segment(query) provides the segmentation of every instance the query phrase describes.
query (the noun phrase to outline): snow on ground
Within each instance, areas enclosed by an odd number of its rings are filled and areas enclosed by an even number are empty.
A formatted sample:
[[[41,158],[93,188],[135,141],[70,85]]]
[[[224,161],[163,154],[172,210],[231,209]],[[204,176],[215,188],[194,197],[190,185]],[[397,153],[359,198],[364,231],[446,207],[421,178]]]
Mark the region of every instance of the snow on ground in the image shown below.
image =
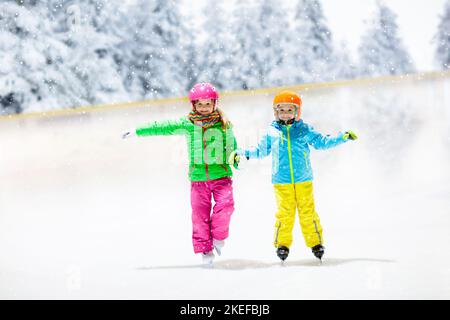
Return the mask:
[[[291,255],[282,267],[272,246],[275,206],[270,177],[270,158],[244,163],[244,168],[234,174],[236,210],[231,221],[231,232],[222,256],[217,258],[214,269],[200,268],[200,258],[192,252],[189,193],[190,187],[187,177],[185,141],[182,137],[154,137],[123,141],[120,135],[127,129],[149,121],[181,117],[189,111],[189,105],[185,102],[136,108],[98,110],[88,113],[49,117],[37,117],[0,121],[0,299],[341,299],[450,299],[450,139],[450,80],[443,79],[303,91],[303,118],[321,132],[335,134],[340,130],[353,129],[361,139],[330,150],[312,152],[316,205],[323,224],[326,252],[323,265],[319,265],[303,242],[297,218]],[[239,144],[244,147],[255,144],[271,119],[271,95],[225,96],[220,103],[234,124]]]

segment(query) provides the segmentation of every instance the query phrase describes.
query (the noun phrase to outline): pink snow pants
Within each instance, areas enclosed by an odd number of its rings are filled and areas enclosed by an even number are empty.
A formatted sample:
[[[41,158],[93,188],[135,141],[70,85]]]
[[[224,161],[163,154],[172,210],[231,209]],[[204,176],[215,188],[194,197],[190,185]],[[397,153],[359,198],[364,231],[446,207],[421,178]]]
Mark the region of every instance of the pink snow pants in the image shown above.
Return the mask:
[[[232,214],[234,210],[234,203],[232,185],[232,179],[228,177],[219,179],[201,182],[191,182],[191,198],[193,231],[192,236],[194,251],[195,253],[208,252],[213,249],[213,239],[219,240],[223,240],[228,237],[230,220]],[[215,203],[211,213],[212,204],[211,202],[213,196]]]

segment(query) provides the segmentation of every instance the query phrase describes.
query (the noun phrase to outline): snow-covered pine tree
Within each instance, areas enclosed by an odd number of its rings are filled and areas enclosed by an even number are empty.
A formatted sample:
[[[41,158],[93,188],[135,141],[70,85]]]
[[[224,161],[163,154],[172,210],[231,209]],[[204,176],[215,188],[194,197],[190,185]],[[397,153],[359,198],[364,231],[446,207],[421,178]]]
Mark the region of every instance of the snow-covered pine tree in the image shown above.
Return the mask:
[[[392,75],[396,75],[409,73],[415,70],[412,60],[403,43],[399,35],[395,13],[380,1],[377,1],[377,7],[374,18],[365,34],[363,35],[359,49],[359,67],[361,75],[366,76]]]
[[[202,82],[211,82],[220,90],[226,89],[230,90],[235,88],[233,76],[234,74],[233,56],[236,51],[235,45],[236,43],[232,34],[231,29],[230,18],[224,8],[224,2],[207,2],[203,10],[205,21],[202,28],[206,34],[205,40],[201,45],[201,50],[197,51],[197,55],[198,59],[197,64],[199,69],[198,80]],[[198,44],[198,39],[196,39],[196,44]]]
[[[202,52],[201,44],[202,38],[200,34],[201,33],[199,25],[195,19],[199,19],[194,14],[194,12],[189,10],[185,10],[180,20],[180,26],[182,30],[180,34],[179,53],[181,56],[182,62],[180,66],[180,80],[182,83],[182,95],[186,95],[195,83],[199,82],[200,64],[200,60]],[[179,10],[183,10],[182,6]]]
[[[358,74],[358,70],[357,65],[354,61],[352,56],[348,48],[350,48],[346,42],[341,42],[339,46],[336,48],[334,50],[333,60],[330,62],[335,66],[333,67],[334,75],[333,80],[344,79],[351,79],[355,78]]]
[[[2,113],[18,113],[24,111],[52,109],[78,103],[78,99],[80,87],[78,82],[72,78],[67,81],[66,77],[70,77],[70,73],[62,59],[67,53],[67,47],[52,36],[52,27],[47,15],[47,11],[39,3],[32,1],[8,1],[3,3],[0,12],[0,61],[0,96]],[[71,86],[65,86],[66,82],[70,82]]]
[[[232,16],[232,25],[231,29],[236,38],[236,43],[237,49],[233,61],[233,65],[236,70],[240,70],[235,75],[234,81],[236,89],[241,89],[258,88],[261,84],[258,73],[256,57],[258,49],[258,43],[255,35],[258,33],[259,27],[257,22],[258,12],[258,8],[253,1],[239,1],[234,8]]]
[[[293,19],[294,25],[294,42],[289,53],[290,59],[292,62],[294,74],[293,77],[297,83],[320,81],[333,79],[335,72],[333,62],[334,58],[332,34],[327,24],[320,1],[318,0],[299,0],[296,5],[295,10],[295,15]]]
[[[9,1],[2,6],[0,21],[1,54],[7,62],[0,67],[0,80],[2,84],[0,91],[1,100],[8,112],[37,111],[107,102],[123,99],[127,96],[111,52],[118,40],[109,34],[110,26],[105,24],[105,17],[109,18],[116,9],[106,12],[107,4],[114,1],[118,4],[118,0],[83,0],[75,1],[47,0],[45,1]]]
[[[89,104],[108,103],[121,101],[127,97],[121,76],[117,70],[117,66],[114,56],[115,48],[121,40],[113,31],[119,26],[110,22],[119,22],[116,16],[124,17],[120,10],[120,1],[116,0],[48,0],[47,8],[54,22],[54,36],[68,47],[67,54],[64,58],[64,65],[70,69],[72,74],[84,87],[79,98],[80,102],[85,101]],[[68,82],[64,84],[69,87],[72,83]]]
[[[181,21],[177,4],[172,0],[158,0],[154,1],[138,0],[130,10],[129,15],[133,17],[129,23],[130,37],[123,47],[125,51],[122,68],[127,70],[127,87],[133,92],[139,92],[143,98],[152,98],[181,95],[185,95],[186,79],[184,75],[185,70],[183,54],[184,49],[180,39],[182,34],[185,30]]]
[[[182,65],[183,67],[181,76],[183,77],[182,82],[184,85],[184,95],[192,88],[195,83],[202,81],[199,76],[200,68],[199,63],[199,58],[201,54],[200,49],[200,45],[197,43],[192,41],[188,41],[188,38],[182,38],[181,40],[183,44],[182,47],[182,57],[183,61]]]
[[[17,3],[18,5],[23,6],[35,6],[37,4],[38,0],[5,0],[5,2],[9,1],[10,2],[12,1]]]
[[[232,25],[231,30],[235,37],[236,45],[236,50],[233,56],[233,87],[237,89],[244,89],[257,88],[261,86],[260,70],[258,58],[258,50],[260,50],[259,33],[260,33],[259,18],[259,7],[253,0],[241,1],[237,2],[233,10],[231,21]]]
[[[280,85],[289,78],[282,71],[282,66],[285,61],[285,51],[286,47],[289,43],[289,33],[288,29],[289,23],[282,2],[273,0],[264,0],[261,4],[250,1],[237,2],[233,12],[232,22],[233,22],[231,29],[236,41],[236,49],[233,55],[233,81],[239,84],[235,87],[245,89]]]
[[[256,53],[262,87],[280,86],[284,84],[292,84],[290,79],[284,71],[283,63],[286,63],[286,51],[290,41],[289,24],[290,17],[286,15],[289,11],[283,6],[283,1],[271,0],[263,0],[260,6],[259,21],[260,30],[258,34],[259,48]]]
[[[441,15],[437,33],[434,39],[437,45],[435,56],[437,62],[440,68],[445,69],[450,69],[450,1],[447,1],[445,5],[444,11],[443,15]]]

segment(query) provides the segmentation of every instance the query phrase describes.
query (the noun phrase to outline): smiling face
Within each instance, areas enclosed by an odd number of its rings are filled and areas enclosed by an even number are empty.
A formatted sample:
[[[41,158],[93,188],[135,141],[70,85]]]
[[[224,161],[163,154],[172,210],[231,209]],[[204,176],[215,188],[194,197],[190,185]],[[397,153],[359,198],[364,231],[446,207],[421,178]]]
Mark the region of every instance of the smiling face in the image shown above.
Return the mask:
[[[206,115],[212,113],[214,110],[215,104],[215,100],[211,99],[200,99],[194,102],[194,108],[199,114]]]
[[[284,105],[276,107],[276,111],[279,119],[285,122],[290,120],[294,119],[297,109],[295,105]]]

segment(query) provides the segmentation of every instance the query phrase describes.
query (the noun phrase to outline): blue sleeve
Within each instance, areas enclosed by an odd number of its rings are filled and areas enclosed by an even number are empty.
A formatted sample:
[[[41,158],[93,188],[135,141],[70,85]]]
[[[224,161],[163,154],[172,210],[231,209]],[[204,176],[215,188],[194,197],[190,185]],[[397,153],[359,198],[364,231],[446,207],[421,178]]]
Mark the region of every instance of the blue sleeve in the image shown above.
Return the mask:
[[[270,136],[267,132],[261,139],[258,145],[258,146],[245,150],[239,149],[237,153],[242,156],[242,155],[246,157],[248,159],[261,158],[265,157],[269,155],[271,151],[271,140]]]
[[[328,149],[336,146],[346,142],[347,141],[343,139],[343,133],[339,133],[336,137],[332,137],[328,135],[325,136],[320,133],[316,132],[312,127],[308,126],[308,144],[312,145],[315,149]]]

